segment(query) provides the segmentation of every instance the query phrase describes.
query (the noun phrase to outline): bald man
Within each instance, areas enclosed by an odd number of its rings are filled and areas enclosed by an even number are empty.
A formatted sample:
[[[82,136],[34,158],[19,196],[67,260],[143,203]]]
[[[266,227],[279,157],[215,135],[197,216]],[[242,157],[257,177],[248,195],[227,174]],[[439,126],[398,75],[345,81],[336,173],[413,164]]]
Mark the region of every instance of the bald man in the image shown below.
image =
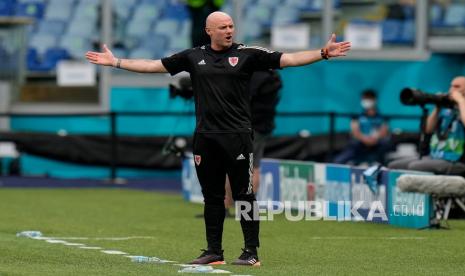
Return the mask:
[[[456,104],[456,108],[451,109],[438,106],[431,112],[427,119],[425,132],[432,135],[430,146],[430,155],[419,160],[415,158],[410,158],[392,161],[388,166],[392,169],[403,169],[432,172],[438,174],[465,175],[465,127],[465,76],[458,76],[451,81],[449,91],[449,96]]]
[[[225,214],[224,200],[225,196],[225,179],[228,174],[234,201],[250,206],[250,210],[240,219],[244,240],[243,253],[232,264],[255,266],[260,266],[257,250],[259,246],[259,222],[255,215],[257,211],[252,185],[253,175],[253,138],[251,122],[249,84],[252,73],[256,71],[306,65],[319,61],[346,55],[350,48],[350,42],[337,42],[334,33],[323,49],[286,53],[281,53],[258,47],[250,47],[233,42],[235,30],[233,21],[228,14],[221,12],[213,12],[207,17],[205,29],[210,38],[210,44],[186,50],[160,60],[125,59],[114,57],[111,51],[104,45],[103,52],[87,52],[86,57],[91,63],[119,68],[131,71],[145,73],[169,73],[173,75],[183,71],[189,72],[192,79],[196,112],[196,129],[194,135],[193,151],[197,174],[201,186],[204,199],[204,213],[207,247],[199,257],[193,260],[190,264],[224,264],[222,245],[222,237]]]

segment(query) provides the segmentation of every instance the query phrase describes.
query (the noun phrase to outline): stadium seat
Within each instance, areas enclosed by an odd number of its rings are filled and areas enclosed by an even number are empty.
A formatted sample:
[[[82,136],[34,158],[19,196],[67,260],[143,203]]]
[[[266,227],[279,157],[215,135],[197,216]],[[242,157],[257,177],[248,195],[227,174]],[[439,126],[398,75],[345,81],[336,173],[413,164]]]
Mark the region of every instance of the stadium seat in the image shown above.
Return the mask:
[[[324,1],[325,0],[312,0],[308,1],[308,5],[309,3],[308,9],[312,11],[321,11],[323,9]]]
[[[277,7],[281,4],[282,0],[258,0],[256,3],[256,5],[265,6],[269,6],[267,7],[273,8]]]
[[[246,16],[246,20],[250,21],[254,21],[264,25],[270,25],[271,23],[271,8],[267,6],[262,6],[257,5],[250,7],[247,11]]]
[[[430,5],[429,16],[429,22],[432,27],[442,27],[443,25],[443,11],[441,6],[437,4],[432,4]]]
[[[49,3],[46,8],[44,17],[49,20],[61,20],[65,21],[70,19],[71,18],[72,10],[72,3],[69,3],[65,1],[63,3],[59,2],[56,4]]]
[[[465,26],[465,4],[453,4],[449,5],[446,11],[444,19],[444,22],[446,26]]]
[[[96,23],[98,19],[98,5],[95,5],[95,1],[93,4],[86,3],[82,2],[84,3],[79,3],[76,7],[74,13],[74,18],[75,20],[86,21],[90,21]]]
[[[169,37],[174,37],[178,35],[179,25],[179,21],[174,19],[161,19],[156,22],[156,23],[153,29],[153,33],[157,34],[161,34],[165,35]]]
[[[39,55],[40,55],[44,54],[47,49],[50,48],[55,47],[57,43],[57,37],[51,34],[45,33],[35,33],[31,38],[29,42],[29,47],[36,49]]]
[[[150,50],[153,56],[161,57],[169,45],[169,39],[167,36],[163,35],[152,35],[146,38],[147,39],[142,40],[138,48],[142,48],[145,49]]]
[[[138,19],[139,20],[132,19],[134,20],[129,21],[126,28],[126,35],[129,36],[139,38],[147,36],[150,30],[152,23],[152,21],[147,19],[142,19],[144,20]]]
[[[45,68],[50,68],[50,70],[54,68],[58,62],[58,61],[67,59],[71,58],[67,50],[63,48],[57,47],[52,47],[54,48],[50,48],[45,52],[42,64]]]
[[[191,41],[189,36],[176,36],[169,41],[169,49],[186,49],[191,47]]]
[[[382,37],[383,43],[400,43],[402,42],[401,37],[402,27],[403,21],[401,20],[389,19],[390,20],[385,20],[381,22],[382,26]]]
[[[29,2],[18,2],[16,6],[16,10],[15,15],[20,16],[32,17],[37,19],[41,19],[43,17],[45,9],[45,6],[43,2],[36,1],[32,2],[31,1]]]
[[[40,21],[37,27],[37,32],[52,35],[54,35],[55,37],[59,36],[63,34],[66,26],[66,22],[61,20],[45,20],[45,19]]]
[[[137,0],[115,0],[113,4],[114,5],[114,9],[116,13],[119,18],[125,21],[127,21],[135,5],[136,1]]]
[[[146,4],[141,4],[137,6],[136,5],[135,10],[132,19],[133,20],[147,21],[151,21],[157,19],[161,14],[161,8],[158,7],[154,5]]]
[[[262,35],[263,31],[263,28],[260,23],[250,19],[249,19],[244,22],[245,27],[246,26],[249,26],[243,30],[244,36],[245,41],[247,42],[254,39],[258,38]]]
[[[66,34],[71,35],[88,38],[92,37],[99,30],[96,30],[96,26],[95,22],[84,20],[75,19],[69,23],[69,26],[67,31]]]
[[[50,71],[55,69],[57,64],[59,60],[69,59],[69,55],[66,49],[55,47],[46,50],[46,51],[41,59],[35,49],[28,49],[27,61],[28,69],[31,71]]]
[[[85,53],[90,50],[93,49],[92,44],[88,39],[80,37],[78,37],[70,35],[66,35],[61,38],[61,39],[59,43],[59,46],[67,50],[70,55],[73,59],[84,59],[85,57]]]
[[[76,2],[76,0],[48,0],[48,5],[59,6],[63,5],[64,6],[71,6],[75,4]]]
[[[26,59],[26,65],[28,70],[32,71],[36,71],[36,69],[39,65],[39,61],[38,54],[37,50],[34,48],[30,48],[27,50]]]
[[[415,40],[415,29],[416,31],[415,25],[415,21],[413,20],[404,20],[402,24],[401,35],[400,33],[401,42],[407,44],[414,44]]]
[[[190,14],[186,6],[187,5],[176,4],[178,5],[167,5],[164,10],[163,15],[164,18],[170,19],[185,20],[189,18],[190,18]]]
[[[78,0],[78,5],[93,6],[98,6],[100,5],[100,1],[90,0]]]
[[[189,20],[185,20],[182,22],[180,22],[180,36],[186,37],[186,38],[190,37],[191,34],[192,22],[189,18]]]
[[[404,19],[409,20],[414,20],[415,16],[415,6],[413,5],[402,5],[402,7],[403,13],[405,17]]]
[[[285,25],[295,23],[298,21],[299,17],[299,11],[296,7],[290,6],[284,6],[277,9],[275,9],[275,12],[273,18],[272,25]]]
[[[292,6],[296,7],[303,11],[320,11],[322,8],[322,4],[320,1],[308,0],[285,0],[283,3],[283,5]]]
[[[14,14],[15,7],[16,3],[16,0],[4,0],[0,1],[0,16],[10,16]]]
[[[169,4],[170,0],[141,0],[140,3],[141,5],[145,5],[146,4],[154,6],[163,7]]]

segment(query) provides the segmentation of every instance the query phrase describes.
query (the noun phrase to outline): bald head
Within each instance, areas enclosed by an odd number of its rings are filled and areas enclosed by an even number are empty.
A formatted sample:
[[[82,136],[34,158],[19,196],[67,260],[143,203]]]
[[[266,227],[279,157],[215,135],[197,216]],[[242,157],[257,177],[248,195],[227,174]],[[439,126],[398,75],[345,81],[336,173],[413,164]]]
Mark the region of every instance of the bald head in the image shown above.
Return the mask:
[[[231,16],[226,13],[218,11],[214,12],[212,12],[206,19],[206,28],[213,28],[222,22],[228,21],[232,21],[232,20]]]
[[[233,42],[234,28],[234,24],[232,18],[227,13],[221,12],[213,12],[207,17],[205,31],[210,36],[211,40],[211,48],[215,50],[219,51],[227,49],[231,46]]]

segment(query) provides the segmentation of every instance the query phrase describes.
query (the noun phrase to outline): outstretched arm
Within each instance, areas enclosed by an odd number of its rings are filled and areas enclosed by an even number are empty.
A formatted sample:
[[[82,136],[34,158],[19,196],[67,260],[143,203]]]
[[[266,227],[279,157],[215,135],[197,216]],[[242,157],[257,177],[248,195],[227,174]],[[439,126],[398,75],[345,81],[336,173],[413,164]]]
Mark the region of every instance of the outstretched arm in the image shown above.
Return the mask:
[[[131,59],[122,59],[114,57],[113,53],[112,53],[104,43],[103,48],[103,52],[92,52],[90,51],[86,53],[86,57],[88,61],[94,64],[115,67],[123,69],[130,71],[142,73],[166,73],[168,72],[160,60]]]
[[[350,49],[351,43],[346,41],[342,42],[336,42],[336,35],[332,34],[330,39],[324,48],[320,50],[314,50],[304,51],[293,53],[284,53],[281,57],[280,64],[281,68],[287,67],[307,65],[323,59],[324,58],[331,58],[336,57],[345,56]]]

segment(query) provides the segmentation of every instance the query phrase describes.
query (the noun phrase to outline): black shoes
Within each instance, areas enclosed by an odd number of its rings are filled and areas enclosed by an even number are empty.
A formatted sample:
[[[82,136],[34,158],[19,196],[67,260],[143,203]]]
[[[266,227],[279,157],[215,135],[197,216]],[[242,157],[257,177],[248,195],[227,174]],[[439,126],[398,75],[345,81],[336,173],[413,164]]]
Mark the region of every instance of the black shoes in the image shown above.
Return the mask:
[[[224,262],[223,250],[217,251],[209,249],[202,249],[203,253],[198,257],[188,264],[207,265],[215,265],[226,264],[225,260]],[[258,257],[257,251],[254,249],[245,248],[239,258],[231,263],[234,265],[256,266],[260,266],[261,264]]]
[[[240,265],[255,266],[259,266],[261,265],[259,260],[258,257],[257,251],[252,249],[244,248],[246,249],[241,249],[244,251],[243,252],[238,259],[231,263],[234,265]]]
[[[224,250],[216,251],[209,249],[202,249],[203,253],[198,257],[189,263],[190,264],[209,265],[213,265],[226,264],[224,260],[223,251]]]

